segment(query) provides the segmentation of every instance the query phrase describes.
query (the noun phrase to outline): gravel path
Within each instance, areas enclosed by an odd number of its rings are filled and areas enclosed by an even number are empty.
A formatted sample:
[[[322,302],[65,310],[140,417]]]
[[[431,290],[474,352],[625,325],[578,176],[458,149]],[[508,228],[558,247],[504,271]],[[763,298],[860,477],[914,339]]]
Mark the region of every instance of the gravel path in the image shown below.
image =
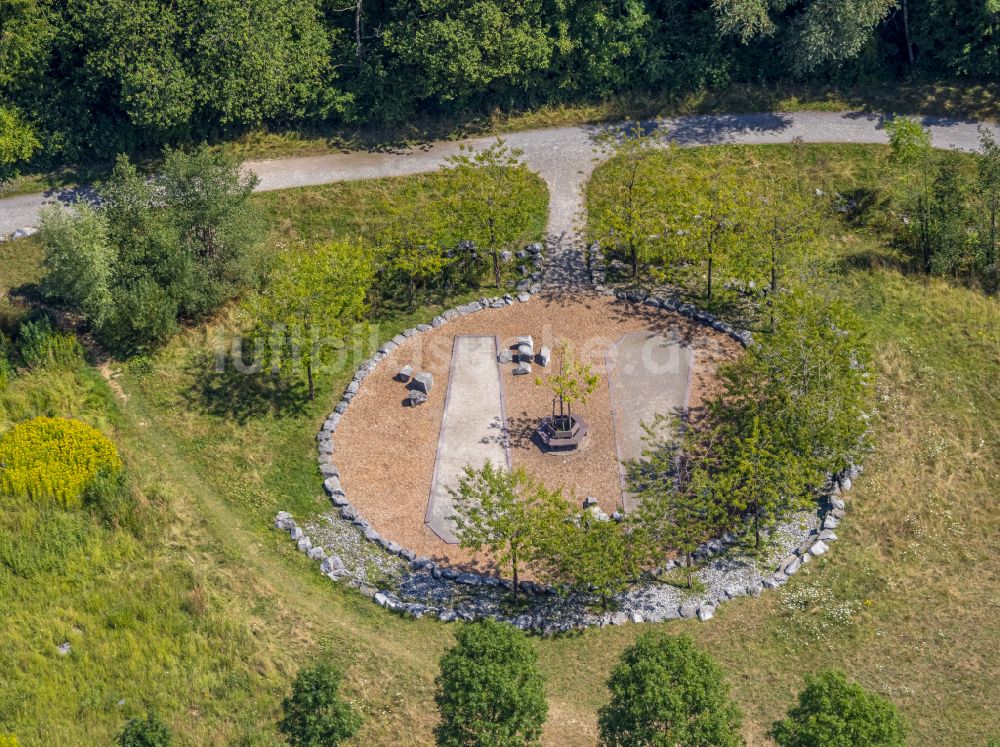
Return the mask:
[[[762,113],[695,116],[663,120],[675,140],[683,145],[788,143],[798,137],[807,142],[886,143],[882,115],[857,112],[803,112],[799,113]],[[601,125],[528,130],[503,136],[509,145],[522,149],[529,164],[546,180],[550,194],[549,232],[553,238],[571,237],[582,210],[582,188],[600,157],[594,146],[593,136],[605,127]],[[260,176],[260,192],[343,181],[404,175],[436,170],[447,156],[458,152],[459,141],[431,143],[404,149],[375,152],[350,152],[311,157],[248,162],[245,166]],[[35,226],[41,205],[56,201],[71,202],[86,191],[60,190],[43,194],[27,195],[0,200],[0,236],[7,236],[19,228]],[[976,123],[925,116],[923,123],[930,127],[935,148],[973,150],[977,148]],[[477,147],[492,142],[493,138],[477,138],[463,142]]]

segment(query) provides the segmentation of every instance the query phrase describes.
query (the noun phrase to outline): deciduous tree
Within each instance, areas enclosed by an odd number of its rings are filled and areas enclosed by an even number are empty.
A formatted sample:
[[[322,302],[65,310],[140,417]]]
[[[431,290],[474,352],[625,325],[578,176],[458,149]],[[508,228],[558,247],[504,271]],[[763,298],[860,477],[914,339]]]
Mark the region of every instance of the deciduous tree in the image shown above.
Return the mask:
[[[342,674],[328,664],[322,662],[302,669],[297,673],[290,695],[282,701],[283,715],[277,726],[293,747],[332,747],[356,735],[362,725],[362,718],[340,694]]]

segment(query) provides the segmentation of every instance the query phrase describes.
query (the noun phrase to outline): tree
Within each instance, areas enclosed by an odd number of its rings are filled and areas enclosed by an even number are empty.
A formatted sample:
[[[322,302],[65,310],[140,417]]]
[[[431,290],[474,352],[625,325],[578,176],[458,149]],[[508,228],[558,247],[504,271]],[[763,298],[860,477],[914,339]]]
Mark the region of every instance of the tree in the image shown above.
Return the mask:
[[[606,747],[666,747],[676,745],[688,747],[736,747],[743,744],[741,733],[742,714],[729,697],[729,689],[721,669],[685,635],[675,636],[648,632],[641,635],[634,644],[623,652],[608,681],[612,700],[599,711],[600,743]]]
[[[553,410],[554,425],[559,429],[568,430],[571,425],[566,421],[572,417],[572,405],[578,402],[585,404],[588,398],[596,389],[600,381],[600,376],[593,373],[591,364],[582,364],[577,361],[568,343],[564,342],[559,346],[560,364],[559,373],[548,375],[544,380],[540,377],[536,378],[536,385],[545,384],[554,393]],[[559,402],[559,416],[555,416],[555,401]]]
[[[539,539],[539,568],[548,580],[569,590],[585,593],[596,592],[600,599],[602,608],[607,610],[611,596],[624,590],[638,573],[641,555],[623,525],[604,516],[598,516],[589,509],[567,519],[547,524]]]
[[[772,736],[780,747],[896,747],[905,744],[906,730],[904,721],[891,701],[877,694],[868,692],[857,683],[850,683],[842,671],[825,671],[816,676],[806,675],[806,687],[800,692],[797,705],[790,710],[786,719],[774,723]]]
[[[978,163],[978,195],[981,207],[983,228],[981,232],[984,251],[984,262],[987,268],[992,267],[998,258],[998,243],[1000,243],[1000,194],[1000,146],[991,130],[980,126],[979,133],[981,152]]]
[[[180,241],[178,260],[185,260],[185,271],[174,278],[175,292],[181,313],[196,319],[216,309],[222,303],[235,297],[239,291],[254,284],[258,278],[260,263],[255,251],[264,235],[263,217],[249,199],[258,181],[256,175],[243,171],[239,161],[221,151],[202,146],[189,154],[179,150],[167,149],[162,171],[156,182],[156,189],[166,208],[165,219]]]
[[[491,251],[494,281],[497,288],[501,286],[501,271],[500,252],[503,247],[510,245],[522,238],[523,227],[531,222],[532,206],[529,200],[531,193],[531,182],[535,178],[524,163],[522,150],[508,148],[499,137],[493,145],[478,151],[468,150],[462,145],[462,152],[447,159],[446,166],[453,172],[455,187],[455,204],[452,212],[457,234]]]
[[[165,723],[154,713],[150,713],[143,719],[134,718],[126,723],[117,740],[119,747],[168,747],[172,742],[171,734]]]
[[[360,319],[366,308],[366,296],[374,281],[374,267],[370,253],[357,241],[337,240],[308,247],[294,246],[279,256],[266,293],[259,294],[252,303],[252,312],[261,328],[258,337],[272,366],[276,368],[305,365],[310,400],[315,398],[314,367],[325,361],[332,352],[333,346],[346,340],[353,324]]]
[[[11,107],[5,106],[0,101],[0,175],[16,175],[13,166],[19,162],[26,161],[41,147],[32,127],[24,121],[19,112]]]
[[[299,670],[294,681],[291,694],[282,701],[283,715],[277,726],[293,747],[326,747],[338,744],[356,735],[362,725],[362,717],[340,696],[341,673],[328,664],[322,662]]]
[[[931,267],[931,213],[933,173],[931,166],[932,151],[930,133],[917,120],[910,117],[896,117],[886,123],[885,128],[889,135],[891,158],[905,170],[904,180],[909,202],[917,220],[916,226],[908,229],[911,246],[915,253],[922,255],[924,271],[929,271]]]
[[[740,230],[744,195],[736,169],[726,158],[717,164],[713,174],[686,181],[689,192],[686,196],[688,228],[684,232],[687,237],[691,259],[699,264],[704,263],[706,280],[705,297],[710,304],[713,296],[713,278],[716,264],[734,254],[743,235]]]
[[[418,226],[414,220],[402,221],[383,232],[378,241],[385,262],[389,268],[402,276],[407,287],[410,309],[416,308],[418,287],[427,285],[435,278],[439,278],[454,260],[445,254],[440,235],[433,225],[436,221],[432,218],[429,225]]]
[[[442,747],[519,747],[538,744],[547,713],[543,678],[537,667],[537,654],[520,631],[508,624],[486,620],[478,623],[462,626],[456,634],[457,642],[441,659],[435,699],[441,715],[441,722],[435,729],[436,743]]]
[[[43,208],[40,218],[40,237],[46,248],[44,263],[46,271],[43,286],[46,296],[77,310],[99,329],[112,313],[112,295],[111,290],[116,257],[114,249],[109,243],[109,228],[106,216],[82,202],[77,204],[72,212],[53,206]]]
[[[624,253],[630,265],[632,277],[637,278],[640,261],[648,260],[663,242],[664,212],[668,200],[658,187],[666,181],[664,177],[672,151],[668,147],[668,134],[666,128],[654,127],[646,133],[639,122],[607,130],[598,140],[599,146],[613,158],[607,168],[614,170],[612,177],[592,182],[588,187],[588,201],[596,208],[591,211],[588,223],[588,240]]]
[[[773,431],[782,428],[780,423],[764,423],[758,414],[751,419],[750,431],[743,434],[732,432],[727,440],[726,455],[716,477],[722,493],[727,496],[727,506],[741,514],[749,513],[753,523],[755,547],[759,549],[761,528],[773,526],[791,510],[798,508],[807,500],[808,494],[798,457],[781,446],[781,441]]]
[[[519,587],[519,574],[522,567],[536,559],[539,533],[565,517],[567,505],[559,491],[549,491],[541,484],[534,481],[521,469],[508,471],[488,461],[479,471],[467,466],[456,490],[448,489],[454,501],[456,530],[461,546],[477,551],[487,547],[493,559],[502,571],[509,569],[512,575],[514,600],[516,604]]]
[[[642,539],[640,545],[656,562],[676,552],[685,560],[688,587],[693,588],[693,555],[698,546],[722,527],[727,520],[717,481],[712,478],[718,430],[685,430],[679,439],[673,440],[663,434],[655,422],[647,430],[643,458],[626,465],[626,481],[638,504],[631,521]]]

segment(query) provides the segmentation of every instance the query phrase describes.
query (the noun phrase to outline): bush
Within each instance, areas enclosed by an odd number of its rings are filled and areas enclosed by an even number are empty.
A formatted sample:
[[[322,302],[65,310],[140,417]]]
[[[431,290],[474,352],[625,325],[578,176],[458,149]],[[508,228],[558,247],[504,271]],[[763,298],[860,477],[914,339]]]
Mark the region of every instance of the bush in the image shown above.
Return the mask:
[[[815,676],[806,676],[806,686],[799,695],[798,704],[790,710],[786,719],[775,723],[771,734],[780,747],[896,747],[905,743],[906,727],[894,704],[884,697],[866,691],[856,683],[849,683],[844,672],[827,671]]]
[[[18,743],[17,739],[15,735],[0,735],[0,747],[18,747]]]
[[[537,667],[537,655],[520,631],[510,625],[487,620],[483,622],[462,627],[457,634],[458,643],[442,657],[435,699],[441,714],[441,722],[435,729],[437,744],[446,747],[464,747],[472,745],[507,747],[538,744],[547,713],[543,679]]]
[[[296,747],[323,747],[335,745],[355,735],[361,727],[362,719],[349,704],[340,697],[341,674],[328,664],[321,663],[299,671],[294,682],[292,694],[283,701],[284,716],[277,726],[287,738],[289,743]]]
[[[167,726],[154,714],[150,714],[144,719],[133,719],[126,723],[118,738],[118,747],[169,747],[172,740],[171,734]]]
[[[26,321],[20,325],[17,338],[17,350],[24,365],[31,369],[39,369],[54,365],[59,366],[68,366],[77,363],[82,355],[82,349],[74,335],[54,331],[47,316],[35,321]]]
[[[82,506],[84,491],[100,475],[114,475],[120,473],[123,467],[114,444],[95,428],[73,419],[39,417],[18,424],[0,439],[0,495],[39,504],[56,503],[68,509]]]
[[[741,712],[731,700],[722,671],[708,655],[698,649],[687,635],[676,637],[649,632],[640,636],[634,645],[624,651],[608,682],[612,698],[598,713],[601,743],[610,747],[630,747],[678,745],[689,747],[724,747],[741,745]]]

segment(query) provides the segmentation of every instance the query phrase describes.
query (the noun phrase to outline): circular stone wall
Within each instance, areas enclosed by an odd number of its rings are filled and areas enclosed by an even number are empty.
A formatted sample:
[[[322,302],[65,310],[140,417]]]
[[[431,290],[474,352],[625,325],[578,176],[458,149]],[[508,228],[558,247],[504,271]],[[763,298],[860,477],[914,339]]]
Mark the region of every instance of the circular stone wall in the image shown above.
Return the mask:
[[[739,354],[740,345],[727,335],[675,313],[656,308],[627,304],[603,294],[537,294],[530,301],[481,310],[404,340],[363,380],[337,425],[332,442],[340,482],[353,507],[381,535],[416,553],[450,564],[469,562],[469,554],[437,536],[425,523],[447,397],[455,337],[471,335],[497,336],[499,350],[508,349],[519,336],[532,335],[535,351],[567,341],[578,358],[602,377],[597,389],[579,410],[591,427],[584,446],[575,452],[554,454],[543,451],[532,437],[540,419],[551,412],[552,393],[535,379],[558,370],[558,352],[546,369],[533,362],[530,375],[514,376],[514,364],[500,364],[503,405],[509,426],[510,461],[554,488],[565,487],[567,497],[578,502],[591,495],[608,515],[622,508],[621,452],[630,448],[620,429],[626,424],[637,425],[621,408],[636,404],[620,394],[631,390],[621,379],[628,365],[617,358],[618,343],[645,334],[678,341],[691,358],[686,403],[694,416],[715,385],[716,365]],[[408,388],[392,377],[407,365],[433,375],[433,389],[426,403],[413,407],[402,406]]]

